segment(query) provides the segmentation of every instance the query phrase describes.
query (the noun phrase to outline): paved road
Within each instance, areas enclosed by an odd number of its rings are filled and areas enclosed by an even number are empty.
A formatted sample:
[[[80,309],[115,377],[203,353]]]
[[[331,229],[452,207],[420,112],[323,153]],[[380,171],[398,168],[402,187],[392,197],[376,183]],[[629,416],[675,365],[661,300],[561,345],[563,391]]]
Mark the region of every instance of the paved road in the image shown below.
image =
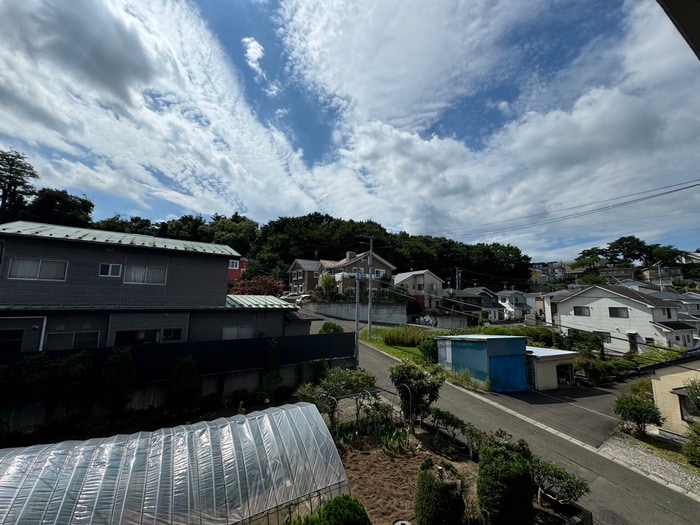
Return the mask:
[[[538,404],[527,398],[489,394],[480,395],[446,384],[437,405],[486,431],[494,431],[501,428],[511,433],[515,439],[524,438],[535,453],[562,466],[586,479],[591,486],[591,493],[580,502],[593,513],[594,523],[609,525],[630,525],[697,524],[700,520],[700,502],[652,480],[595,452],[595,448],[609,424],[604,410],[589,409],[594,401],[583,403],[577,408],[552,399]],[[376,375],[378,386],[394,391],[387,370],[397,360],[362,343],[360,351],[360,366]],[[596,424],[595,430],[582,432],[569,423],[562,424],[551,412],[567,412],[579,410],[582,427],[590,420]],[[606,392],[596,392],[602,397]],[[565,435],[573,435],[573,440]],[[529,419],[524,421],[523,414]],[[598,400],[601,406],[606,404]]]

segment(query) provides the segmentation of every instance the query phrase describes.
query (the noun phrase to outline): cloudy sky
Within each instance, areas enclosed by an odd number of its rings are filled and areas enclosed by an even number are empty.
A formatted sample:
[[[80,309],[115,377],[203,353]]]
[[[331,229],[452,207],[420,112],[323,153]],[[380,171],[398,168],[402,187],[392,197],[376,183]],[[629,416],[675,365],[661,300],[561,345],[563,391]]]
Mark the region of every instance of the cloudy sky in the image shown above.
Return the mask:
[[[96,202],[95,220],[117,214],[161,220],[186,214],[241,213],[262,224],[282,216],[297,216],[317,211],[346,219],[373,219],[391,231],[443,236],[466,242],[511,242],[536,260],[570,260],[581,251],[627,235],[695,251],[700,243],[700,143],[700,63],[655,0],[528,0],[197,0],[0,0],[0,148],[22,150],[41,176],[40,186],[65,189]]]

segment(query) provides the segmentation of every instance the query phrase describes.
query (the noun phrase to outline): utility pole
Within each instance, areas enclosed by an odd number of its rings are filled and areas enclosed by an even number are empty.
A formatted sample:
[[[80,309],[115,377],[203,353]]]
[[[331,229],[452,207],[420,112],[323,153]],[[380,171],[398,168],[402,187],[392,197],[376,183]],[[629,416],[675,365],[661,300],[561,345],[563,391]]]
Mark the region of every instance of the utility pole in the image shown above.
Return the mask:
[[[370,246],[368,260],[369,273],[368,282],[368,340],[371,341],[372,339],[371,308],[372,304],[372,290],[373,268],[373,237],[370,237]]]
[[[355,370],[359,369],[359,317],[360,295],[360,274],[359,267],[355,273],[355,293],[356,297],[355,312]]]

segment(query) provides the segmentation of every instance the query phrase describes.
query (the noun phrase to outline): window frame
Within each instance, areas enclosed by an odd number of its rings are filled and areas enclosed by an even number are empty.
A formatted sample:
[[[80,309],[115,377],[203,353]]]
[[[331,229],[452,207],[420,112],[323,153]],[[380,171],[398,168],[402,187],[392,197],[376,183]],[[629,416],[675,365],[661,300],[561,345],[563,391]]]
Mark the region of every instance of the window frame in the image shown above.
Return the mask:
[[[240,269],[240,261],[237,259],[230,259],[229,262],[228,269],[232,270],[236,270]]]
[[[629,318],[629,309],[626,307],[608,307],[609,315],[610,318]],[[617,315],[622,312],[624,312],[624,315]],[[613,312],[616,312],[616,315],[615,315],[613,315]]]
[[[581,316],[590,317],[590,306],[574,306],[573,309],[573,315],[576,316]],[[581,312],[586,312],[584,313]]]
[[[26,280],[37,281],[60,282],[65,282],[67,277],[68,261],[62,260],[47,259],[18,257],[19,258],[11,258],[9,265],[7,278],[10,280]],[[12,276],[14,261],[29,261],[38,263],[36,270],[36,277],[22,276]],[[41,268],[43,263],[63,263],[63,278],[51,278],[41,277],[42,268]]]
[[[114,263],[100,263],[100,267],[98,271],[98,277],[117,278],[121,278],[122,274],[122,264]],[[118,273],[113,275],[113,269],[118,267]],[[107,268],[107,273],[102,273],[103,268]]]
[[[126,284],[158,286],[164,286],[167,282],[167,267],[133,264],[135,265],[126,265],[124,272],[123,282]],[[134,268],[142,268],[145,270],[144,275],[144,280],[127,280],[129,273]],[[163,278],[162,282],[149,282],[148,280],[150,271],[158,269],[163,271]]]

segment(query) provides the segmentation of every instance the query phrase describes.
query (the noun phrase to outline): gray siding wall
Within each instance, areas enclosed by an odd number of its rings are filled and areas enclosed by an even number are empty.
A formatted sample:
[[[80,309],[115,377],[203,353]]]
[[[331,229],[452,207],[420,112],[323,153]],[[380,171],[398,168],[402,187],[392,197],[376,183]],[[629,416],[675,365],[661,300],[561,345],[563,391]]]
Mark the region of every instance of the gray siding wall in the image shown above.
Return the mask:
[[[77,304],[211,306],[223,306],[227,291],[227,275],[228,257],[174,251],[93,244],[76,242],[6,237],[0,246],[0,304]],[[27,280],[7,279],[12,257],[68,261],[66,281]],[[166,285],[124,283],[124,269],[126,265],[142,265],[167,268]],[[98,276],[101,263],[122,264],[122,274],[119,278]]]
[[[195,312],[191,314],[190,322],[189,341],[199,341],[222,340],[224,329],[229,328],[228,338],[249,338],[261,333],[265,337],[280,337],[284,335],[284,311],[257,311],[231,311],[233,312],[208,313],[204,314]]]

